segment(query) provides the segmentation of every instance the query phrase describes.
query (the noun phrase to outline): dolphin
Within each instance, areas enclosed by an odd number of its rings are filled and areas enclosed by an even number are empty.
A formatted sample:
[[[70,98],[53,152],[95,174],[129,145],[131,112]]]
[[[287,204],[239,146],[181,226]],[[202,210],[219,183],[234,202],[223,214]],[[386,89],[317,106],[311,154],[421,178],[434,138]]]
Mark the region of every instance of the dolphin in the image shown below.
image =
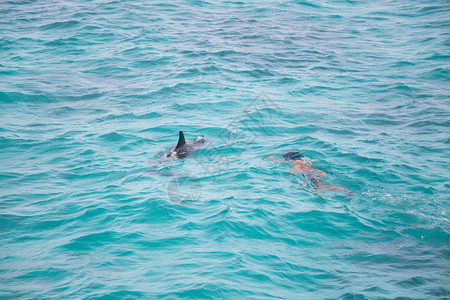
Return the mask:
[[[162,158],[163,160],[167,160],[183,158],[187,156],[192,154],[195,150],[203,146],[205,142],[204,136],[200,135],[199,135],[195,141],[185,140],[185,137],[183,131],[179,131],[179,137],[177,145],[173,147],[165,153],[163,157]]]
[[[208,140],[205,140],[203,135],[199,135],[195,141],[185,140],[184,133],[181,131],[179,131],[179,137],[177,145],[173,147],[164,153],[164,155],[156,160],[156,163],[150,164],[150,168],[130,173],[130,174],[145,173],[154,173],[165,176],[172,176],[176,175],[171,170],[167,171],[162,170],[158,165],[162,163],[165,163],[175,159],[184,158],[189,155],[193,154],[195,150],[203,146]]]

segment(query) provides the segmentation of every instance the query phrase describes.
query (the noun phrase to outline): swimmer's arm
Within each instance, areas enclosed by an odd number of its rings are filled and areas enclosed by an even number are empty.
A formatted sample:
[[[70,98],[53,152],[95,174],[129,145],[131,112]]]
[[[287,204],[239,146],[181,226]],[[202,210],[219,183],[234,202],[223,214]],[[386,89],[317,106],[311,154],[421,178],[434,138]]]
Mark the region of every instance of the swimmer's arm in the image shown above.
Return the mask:
[[[318,169],[311,166],[311,168],[320,173],[320,175],[326,175],[326,173]]]

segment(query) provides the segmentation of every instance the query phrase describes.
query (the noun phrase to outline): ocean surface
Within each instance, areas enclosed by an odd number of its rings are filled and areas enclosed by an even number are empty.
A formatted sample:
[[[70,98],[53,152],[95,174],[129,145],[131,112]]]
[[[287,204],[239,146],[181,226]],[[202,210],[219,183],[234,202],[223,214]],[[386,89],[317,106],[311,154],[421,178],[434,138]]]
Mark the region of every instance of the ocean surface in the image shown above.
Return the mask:
[[[264,299],[450,299],[450,149],[450,6],[448,0],[302,1],[131,1],[5,0],[0,2],[0,299],[179,299],[187,298]],[[274,160],[289,151],[300,151],[313,166],[328,173],[321,182],[350,189],[352,194],[315,189],[286,163]],[[208,143],[188,158],[176,160],[160,159],[176,143],[181,129],[190,141],[203,134]]]

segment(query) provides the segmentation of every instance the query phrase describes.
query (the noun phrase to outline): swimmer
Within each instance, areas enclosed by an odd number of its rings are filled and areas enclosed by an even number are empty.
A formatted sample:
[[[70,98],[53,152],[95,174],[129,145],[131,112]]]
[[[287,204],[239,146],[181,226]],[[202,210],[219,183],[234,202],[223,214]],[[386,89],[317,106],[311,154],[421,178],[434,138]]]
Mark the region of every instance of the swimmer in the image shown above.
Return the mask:
[[[305,182],[313,186],[315,193],[319,189],[327,189],[331,191],[343,191],[349,194],[353,193],[352,192],[342,187],[336,186],[325,185],[319,180],[327,174],[320,170],[315,168],[308,162],[303,159],[303,154],[298,152],[291,151],[282,156],[285,161],[291,162],[291,166],[305,178]],[[278,160],[273,157],[269,157],[270,160]]]

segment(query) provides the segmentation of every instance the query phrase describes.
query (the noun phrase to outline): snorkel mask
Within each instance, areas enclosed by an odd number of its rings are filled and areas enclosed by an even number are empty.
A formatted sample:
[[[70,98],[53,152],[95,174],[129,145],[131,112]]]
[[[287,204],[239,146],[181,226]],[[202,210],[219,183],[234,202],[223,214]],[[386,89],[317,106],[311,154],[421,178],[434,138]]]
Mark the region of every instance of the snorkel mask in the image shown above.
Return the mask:
[[[303,155],[303,153],[297,153],[299,154],[295,154],[291,156],[285,158],[286,161],[291,160],[292,160],[298,157],[302,157]]]

